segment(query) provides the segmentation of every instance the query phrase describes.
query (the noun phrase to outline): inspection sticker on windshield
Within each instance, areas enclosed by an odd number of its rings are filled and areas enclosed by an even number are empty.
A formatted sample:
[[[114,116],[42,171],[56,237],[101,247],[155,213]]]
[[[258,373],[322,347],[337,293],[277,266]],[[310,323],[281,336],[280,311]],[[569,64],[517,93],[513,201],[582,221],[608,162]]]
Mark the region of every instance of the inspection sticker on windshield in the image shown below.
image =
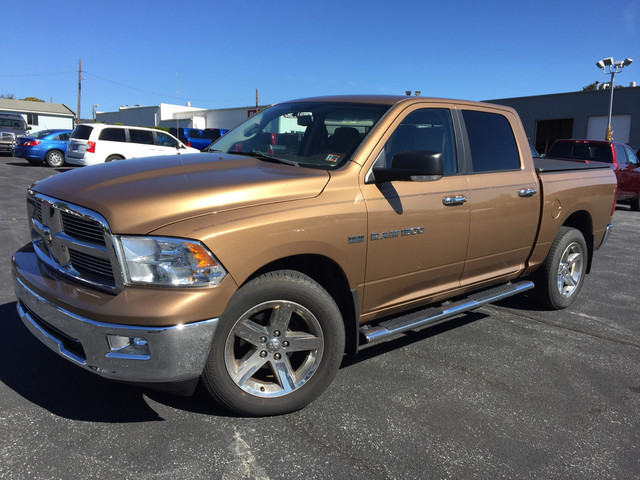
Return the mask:
[[[326,158],[325,160],[332,163],[336,163],[339,160],[340,156],[340,155],[329,154]]]

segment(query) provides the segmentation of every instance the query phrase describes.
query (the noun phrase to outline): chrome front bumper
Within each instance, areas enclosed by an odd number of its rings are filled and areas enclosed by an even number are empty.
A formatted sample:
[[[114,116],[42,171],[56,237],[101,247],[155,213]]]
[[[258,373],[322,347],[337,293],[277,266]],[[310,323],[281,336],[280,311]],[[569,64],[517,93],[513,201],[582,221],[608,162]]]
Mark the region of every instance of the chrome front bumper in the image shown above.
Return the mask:
[[[218,323],[217,318],[189,324],[166,327],[145,327],[103,323],[84,318],[61,308],[47,300],[31,289],[14,274],[13,279],[14,289],[18,299],[17,311],[24,324],[40,341],[65,358],[86,369],[110,379],[146,384],[165,384],[185,382],[198,378],[204,369],[213,336]]]

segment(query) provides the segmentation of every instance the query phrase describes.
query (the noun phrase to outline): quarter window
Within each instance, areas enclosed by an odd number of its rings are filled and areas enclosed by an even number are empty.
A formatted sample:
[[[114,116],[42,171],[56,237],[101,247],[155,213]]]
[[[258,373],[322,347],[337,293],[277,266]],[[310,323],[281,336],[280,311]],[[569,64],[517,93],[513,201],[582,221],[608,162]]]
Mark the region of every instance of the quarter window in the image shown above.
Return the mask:
[[[125,130],[121,128],[106,128],[101,131],[99,136],[99,140],[102,140],[118,142],[126,142],[125,134]]]
[[[497,171],[515,170],[520,169],[520,158],[516,142],[510,125],[507,119],[502,115],[493,113],[469,110],[462,111],[470,146],[472,167],[474,173]]]

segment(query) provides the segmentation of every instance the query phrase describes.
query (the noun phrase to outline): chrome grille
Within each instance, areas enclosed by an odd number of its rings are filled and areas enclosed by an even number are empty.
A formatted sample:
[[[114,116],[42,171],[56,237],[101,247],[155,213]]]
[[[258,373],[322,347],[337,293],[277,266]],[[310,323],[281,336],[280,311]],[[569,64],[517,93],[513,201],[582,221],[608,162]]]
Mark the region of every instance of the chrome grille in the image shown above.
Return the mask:
[[[105,219],[97,213],[90,210],[30,191],[27,203],[30,222],[32,242],[38,257],[50,268],[76,281],[109,291],[121,290],[123,286],[122,277],[114,246],[113,239]]]
[[[63,211],[61,213],[64,232],[72,237],[104,245],[105,243],[103,229],[99,223],[93,220],[82,217]]]

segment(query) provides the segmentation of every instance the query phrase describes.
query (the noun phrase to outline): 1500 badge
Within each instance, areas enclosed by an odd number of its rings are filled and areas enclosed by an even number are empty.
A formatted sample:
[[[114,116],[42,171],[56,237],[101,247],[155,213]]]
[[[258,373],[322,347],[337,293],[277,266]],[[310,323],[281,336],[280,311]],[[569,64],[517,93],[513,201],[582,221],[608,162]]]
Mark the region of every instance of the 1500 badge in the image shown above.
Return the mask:
[[[420,235],[424,233],[425,229],[424,227],[413,227],[409,228],[404,228],[395,230],[391,230],[378,233],[371,233],[370,238],[371,241],[386,239],[391,238],[396,238],[404,236]],[[364,242],[364,235],[356,235],[354,236],[348,236],[348,244],[360,243]]]

